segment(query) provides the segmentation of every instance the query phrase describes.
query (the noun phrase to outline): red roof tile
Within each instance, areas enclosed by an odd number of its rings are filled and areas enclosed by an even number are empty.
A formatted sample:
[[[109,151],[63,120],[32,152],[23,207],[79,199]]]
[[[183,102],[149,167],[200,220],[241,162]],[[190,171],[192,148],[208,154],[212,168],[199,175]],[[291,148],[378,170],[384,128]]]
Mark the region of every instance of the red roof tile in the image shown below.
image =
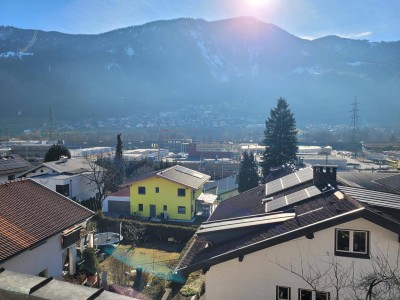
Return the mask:
[[[32,180],[28,179],[0,184],[0,263],[25,250],[43,241],[60,232],[93,216],[93,212],[73,201],[39,184]]]
[[[124,187],[123,189],[119,190],[118,191],[111,194],[110,195],[110,196],[121,197],[129,197],[130,195],[130,187],[128,186]]]

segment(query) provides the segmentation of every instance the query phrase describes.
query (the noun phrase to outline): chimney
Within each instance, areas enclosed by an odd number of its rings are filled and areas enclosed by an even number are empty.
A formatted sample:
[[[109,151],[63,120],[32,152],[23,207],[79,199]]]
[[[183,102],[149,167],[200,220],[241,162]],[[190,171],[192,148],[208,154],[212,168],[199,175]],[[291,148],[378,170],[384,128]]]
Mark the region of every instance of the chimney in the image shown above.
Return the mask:
[[[313,168],[313,184],[316,186],[327,186],[327,184],[335,185],[336,187],[336,180],[337,166],[335,165],[314,165]]]

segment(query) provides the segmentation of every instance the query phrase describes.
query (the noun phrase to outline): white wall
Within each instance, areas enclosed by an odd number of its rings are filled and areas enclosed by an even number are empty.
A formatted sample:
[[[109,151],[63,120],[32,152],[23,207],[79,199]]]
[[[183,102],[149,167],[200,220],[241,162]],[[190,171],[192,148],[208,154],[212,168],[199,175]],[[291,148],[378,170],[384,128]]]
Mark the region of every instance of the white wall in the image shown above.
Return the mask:
[[[57,174],[54,178],[50,177],[43,178],[37,177],[33,177],[32,179],[37,182],[45,186],[54,191],[56,191],[56,186],[61,185],[70,184],[70,199],[75,197],[77,201],[86,200],[91,197],[95,197],[97,192],[95,183],[90,183],[90,180],[85,176],[81,174],[76,175],[72,175],[66,178],[59,178]]]
[[[61,235],[59,234],[49,239],[48,239],[46,243],[38,247],[31,250],[24,251],[24,252],[8,260],[0,266],[5,268],[7,270],[18,272],[31,275],[36,275],[45,269],[49,270],[47,276],[52,276],[60,279],[62,276],[62,269],[63,265],[62,260]]]
[[[47,174],[51,174],[56,173],[51,169],[47,167],[43,166],[35,170],[35,172],[30,172],[25,175],[25,177],[30,178],[41,175]]]
[[[333,261],[345,266],[350,266],[354,260],[356,274],[368,270],[371,266],[371,259],[359,259],[334,256],[334,242],[335,228],[362,230],[370,230],[370,246],[372,257],[376,256],[379,251],[391,253],[389,256],[395,260],[399,248],[398,235],[364,219],[359,219],[314,233],[314,239],[308,239],[304,237],[246,255],[241,263],[237,258],[211,267],[206,274],[206,300],[221,299],[276,299],[276,285],[291,287],[291,299],[298,299],[298,288],[311,288],[299,277],[280,267],[288,268],[292,265],[297,271],[308,271],[310,265],[321,270],[326,270]],[[331,299],[335,299],[332,288],[324,288],[326,292],[331,292]],[[348,290],[342,292],[349,294]],[[303,268],[300,266],[303,261]]]

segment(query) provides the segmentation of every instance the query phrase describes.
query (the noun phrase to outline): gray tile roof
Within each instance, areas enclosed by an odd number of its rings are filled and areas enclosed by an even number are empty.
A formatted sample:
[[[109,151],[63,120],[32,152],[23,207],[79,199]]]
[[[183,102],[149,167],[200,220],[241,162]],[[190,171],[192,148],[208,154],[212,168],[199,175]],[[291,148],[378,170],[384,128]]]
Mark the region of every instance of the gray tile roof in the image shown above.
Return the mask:
[[[358,187],[385,192],[395,192],[400,193],[400,178],[398,174],[394,175],[393,173],[377,172],[337,172],[337,180],[343,185],[349,186]],[[395,190],[397,185],[397,191]]]
[[[199,189],[203,185],[210,179],[210,176],[181,166],[177,165],[157,173],[157,176],[183,185],[193,189]]]
[[[396,174],[396,175],[386,177],[375,180],[378,184],[380,184],[385,187],[390,189],[392,191],[400,194],[400,174]]]
[[[60,174],[67,174],[72,175],[90,171],[91,169],[88,161],[84,158],[75,157],[75,158],[68,159],[65,163],[62,160],[50,162],[46,162],[42,164],[55,171]]]
[[[135,179],[124,186],[132,184],[133,182],[137,182],[154,176],[166,179],[196,190],[202,186],[211,178],[210,176],[184,167],[179,165],[178,165],[159,171],[155,171],[144,175]]]

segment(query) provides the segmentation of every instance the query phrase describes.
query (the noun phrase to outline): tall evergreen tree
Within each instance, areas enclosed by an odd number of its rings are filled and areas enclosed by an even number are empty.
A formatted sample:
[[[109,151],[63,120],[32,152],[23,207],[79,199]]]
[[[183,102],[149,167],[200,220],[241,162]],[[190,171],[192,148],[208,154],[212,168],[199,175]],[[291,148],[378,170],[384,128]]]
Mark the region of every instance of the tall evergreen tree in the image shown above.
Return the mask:
[[[257,167],[253,153],[247,154],[249,153],[245,152],[243,154],[243,160],[241,161],[238,178],[238,189],[239,193],[241,193],[255,187],[257,187],[259,181],[259,177],[257,171]]]
[[[285,99],[279,98],[277,102],[277,108],[271,109],[269,119],[265,122],[266,126],[264,143],[266,147],[264,154],[263,173],[264,178],[270,173],[271,169],[292,162],[296,159],[297,145],[297,137],[296,122],[293,114],[290,110],[288,105]]]
[[[122,146],[121,133],[117,135],[117,143],[115,155],[116,159],[122,159]]]

